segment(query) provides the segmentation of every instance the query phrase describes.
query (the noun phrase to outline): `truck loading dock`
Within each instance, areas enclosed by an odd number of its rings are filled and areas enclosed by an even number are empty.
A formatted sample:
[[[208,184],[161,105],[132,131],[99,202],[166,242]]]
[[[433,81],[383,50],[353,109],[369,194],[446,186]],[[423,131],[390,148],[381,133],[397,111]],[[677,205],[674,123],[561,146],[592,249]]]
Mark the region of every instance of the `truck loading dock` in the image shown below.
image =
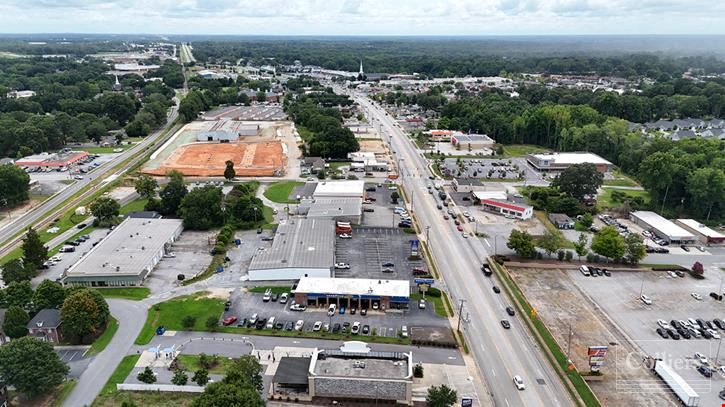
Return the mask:
[[[390,309],[408,309],[410,298],[410,281],[402,280],[331,278],[302,277],[294,291],[296,303],[305,304],[309,306],[324,306],[330,304],[335,304],[339,307],[373,308],[376,303],[381,310]]]

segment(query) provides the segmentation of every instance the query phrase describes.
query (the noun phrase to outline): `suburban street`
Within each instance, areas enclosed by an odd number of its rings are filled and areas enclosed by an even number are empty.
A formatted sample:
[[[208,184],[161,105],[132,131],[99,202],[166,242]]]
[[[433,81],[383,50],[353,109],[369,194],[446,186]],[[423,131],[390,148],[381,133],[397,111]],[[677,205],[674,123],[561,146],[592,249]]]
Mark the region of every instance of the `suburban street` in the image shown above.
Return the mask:
[[[511,304],[504,294],[496,294],[491,290],[496,280],[484,277],[480,269],[488,253],[481,240],[474,238],[463,238],[452,222],[443,220],[442,213],[436,207],[437,202],[435,196],[419,191],[425,191],[431,174],[426,161],[414,148],[412,144],[390,116],[364,96],[354,97],[368,113],[369,119],[386,133],[399,166],[402,184],[412,202],[412,210],[423,229],[430,227],[430,240],[429,244],[456,308],[464,301],[463,316],[468,316],[462,326],[474,357],[487,385],[496,406],[528,406],[573,405],[569,395],[553,369],[546,363],[541,351],[517,317],[507,317],[505,307]],[[513,375],[521,375],[526,385],[526,390],[518,391],[512,383]],[[510,330],[502,329],[500,319],[508,319],[513,323]]]

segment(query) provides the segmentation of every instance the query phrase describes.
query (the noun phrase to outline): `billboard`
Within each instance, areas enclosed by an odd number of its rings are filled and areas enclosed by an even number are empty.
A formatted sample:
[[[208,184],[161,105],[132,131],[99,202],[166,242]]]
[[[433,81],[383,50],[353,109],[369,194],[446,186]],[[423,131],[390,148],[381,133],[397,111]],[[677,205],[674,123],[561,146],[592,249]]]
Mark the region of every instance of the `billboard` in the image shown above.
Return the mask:
[[[461,407],[472,407],[473,405],[473,401],[472,397],[466,396],[462,396],[461,401]]]
[[[600,367],[604,364],[604,359],[608,351],[608,346],[588,346],[588,353],[590,369],[594,372],[599,371]]]

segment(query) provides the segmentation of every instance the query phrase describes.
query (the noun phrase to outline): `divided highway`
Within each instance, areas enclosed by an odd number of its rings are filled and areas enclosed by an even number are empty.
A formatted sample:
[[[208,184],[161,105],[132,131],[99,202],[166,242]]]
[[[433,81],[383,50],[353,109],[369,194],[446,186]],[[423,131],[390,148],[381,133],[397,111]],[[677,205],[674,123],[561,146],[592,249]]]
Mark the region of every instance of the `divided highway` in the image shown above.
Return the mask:
[[[492,289],[497,279],[484,277],[480,269],[488,253],[479,238],[463,238],[451,221],[445,221],[437,207],[437,198],[427,193],[430,173],[426,159],[418,153],[408,138],[385,111],[371,102],[367,97],[355,95],[355,99],[367,112],[374,125],[380,126],[387,135],[394,155],[398,163],[403,186],[412,199],[412,208],[422,228],[430,227],[430,247],[456,307],[460,306],[459,300],[464,300],[464,314],[469,316],[468,322],[461,323],[470,349],[487,384],[496,406],[568,406],[574,404],[563,384],[548,363],[524,325],[519,322],[518,317],[508,317],[504,308],[512,304],[504,294],[495,294]],[[522,391],[517,390],[512,381],[514,374],[524,378],[526,389]],[[501,319],[508,319],[511,323],[511,330],[505,330],[500,323]],[[478,398],[485,404],[486,396],[479,393]]]

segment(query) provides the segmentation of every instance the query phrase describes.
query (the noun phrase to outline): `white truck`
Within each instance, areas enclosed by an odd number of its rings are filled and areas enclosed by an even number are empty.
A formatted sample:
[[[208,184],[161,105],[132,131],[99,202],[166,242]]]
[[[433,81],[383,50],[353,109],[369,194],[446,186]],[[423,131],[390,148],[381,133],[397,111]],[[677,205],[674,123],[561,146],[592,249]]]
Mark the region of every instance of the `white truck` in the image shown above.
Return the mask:
[[[698,407],[700,402],[700,397],[680,375],[675,372],[675,370],[661,360],[655,360],[654,371],[668,386],[682,402],[685,407]]]

